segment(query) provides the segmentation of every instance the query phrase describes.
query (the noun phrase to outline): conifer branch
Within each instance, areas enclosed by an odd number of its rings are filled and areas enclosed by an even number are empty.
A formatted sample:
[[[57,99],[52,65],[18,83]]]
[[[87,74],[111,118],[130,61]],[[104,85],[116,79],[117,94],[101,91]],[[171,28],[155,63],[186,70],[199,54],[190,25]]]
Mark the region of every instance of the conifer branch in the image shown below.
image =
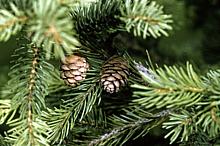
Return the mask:
[[[168,36],[168,31],[172,29],[171,24],[171,16],[164,13],[163,8],[154,2],[146,0],[112,0],[101,0],[88,3],[84,1],[66,0],[36,0],[32,1],[26,0],[0,0],[0,41],[6,41],[13,35],[20,31],[32,40],[18,40],[25,44],[15,51],[14,65],[9,73],[10,79],[6,87],[7,91],[3,93],[4,98],[0,100],[0,124],[6,124],[9,129],[4,137],[0,136],[0,145],[28,146],[68,145],[88,144],[93,145],[123,145],[130,139],[135,139],[146,134],[153,128],[160,125],[169,131],[165,137],[170,137],[170,143],[177,141],[188,143],[196,141],[210,144],[210,140],[219,138],[220,132],[220,87],[220,70],[210,71],[204,77],[195,72],[191,64],[187,63],[186,68],[173,66],[165,66],[157,69],[147,68],[138,64],[129,64],[129,74],[132,74],[127,81],[131,84],[133,95],[131,102],[130,99],[122,100],[116,104],[117,100],[107,103],[103,100],[103,110],[99,107],[101,100],[108,96],[112,98],[116,96],[102,92],[102,87],[100,83],[101,73],[104,62],[110,57],[120,52],[113,42],[116,35],[123,31],[131,32],[136,36],[146,37],[150,36],[157,38],[163,35]],[[77,82],[77,86],[71,87],[67,86],[59,76],[59,71],[44,60],[56,57],[62,60],[66,54],[75,54],[85,57],[90,67],[85,79]],[[133,58],[123,55],[129,62],[133,62]],[[112,114],[116,108],[120,109],[116,115]],[[105,108],[104,105],[110,105],[110,108]],[[117,93],[119,97],[123,94]]]
[[[98,97],[98,96],[93,90],[92,92],[93,88],[92,86],[90,89],[89,87],[87,94],[83,95],[82,94],[75,97],[73,97],[77,99],[66,101],[64,101],[64,103],[60,109],[48,110],[48,114],[46,111],[43,115],[43,119],[46,121],[48,121],[48,126],[49,124],[51,131],[48,133],[50,133],[49,137],[52,142],[53,143],[57,143],[55,142],[61,143],[64,139],[68,135],[70,130],[73,128],[74,124],[78,119],[81,120],[91,111],[91,109],[94,105]],[[93,100],[95,101],[86,101],[88,100]],[[93,102],[92,104],[90,103]]]
[[[55,108],[54,110],[50,109],[48,109],[42,113],[42,120],[47,122],[47,123],[49,127],[48,134],[48,138],[51,142],[51,144],[57,144],[55,143],[61,144],[64,139],[68,135],[70,130],[73,126],[74,124],[72,118],[71,120],[72,113],[73,112],[67,109],[59,109]]]
[[[100,103],[101,89],[97,84],[97,77],[91,77],[85,80],[84,79],[84,84],[78,86],[70,90],[66,90],[66,93],[59,98],[63,98],[68,97],[70,98],[66,100],[63,100],[63,102],[60,107],[61,108],[56,108],[53,110],[50,109],[43,114],[43,120],[48,122],[48,126],[49,124],[51,131],[48,133],[50,133],[49,137],[53,144],[56,143],[61,143],[64,139],[69,133],[69,132],[73,127],[75,122],[78,121],[82,121],[85,116],[92,110],[93,106]]]
[[[152,121],[152,119],[144,119],[142,120],[136,121],[136,122],[122,127],[120,128],[113,129],[112,131],[101,136],[97,139],[94,140],[89,143],[89,146],[93,146],[104,142],[105,144],[105,141],[112,139],[113,136],[115,139],[115,136],[122,135],[123,135],[123,131],[124,132],[128,129],[129,129],[140,126],[140,125],[145,124],[146,124]],[[120,145],[124,144],[125,140],[124,142]],[[119,144],[118,142],[117,144]]]
[[[23,1],[12,3],[10,3],[10,9],[0,9],[0,17],[2,21],[0,24],[0,41],[6,41],[13,35],[18,33],[22,28],[23,24],[27,24],[25,30],[27,33],[29,38],[31,37],[33,42],[38,46],[42,46],[46,51],[46,55],[47,59],[51,59],[51,55],[53,52],[53,56],[60,58],[64,58],[64,53],[70,54],[74,50],[79,49],[80,44],[74,35],[76,35],[74,31],[73,26],[71,19],[68,15],[69,11],[67,7],[63,5],[56,0],[50,0],[46,1],[42,0],[38,0],[31,2],[27,2],[27,4]]]
[[[10,113],[11,109],[11,100],[7,99],[3,99],[3,101],[1,98],[0,103],[0,124],[3,124]]]
[[[81,45],[78,41],[74,36],[75,35],[71,21],[70,17],[68,15],[68,9],[60,4],[59,4],[57,0],[39,0],[34,3],[33,4],[33,9],[34,13],[29,16],[31,18],[35,18],[30,20],[29,27],[29,31],[31,35],[33,42],[35,42],[39,47],[41,44],[46,51],[46,57],[49,59],[51,56],[51,52],[53,52],[55,56],[56,57],[61,58],[63,59],[65,53],[70,54],[74,50],[79,49],[77,48]]]
[[[135,1],[130,0],[126,0],[125,2],[125,6],[121,8],[121,11],[122,15],[120,18],[124,23],[125,21],[125,27],[128,32],[129,32],[133,31],[134,36],[141,36],[144,38],[151,35],[155,38],[160,37],[162,33],[163,35],[168,36],[167,30],[171,30],[172,28],[170,25],[171,22],[172,24],[171,15],[167,15],[162,11],[163,7],[155,3],[157,2],[151,2],[148,0],[133,0]]]
[[[11,1],[5,0],[0,0],[0,9],[6,9],[12,11],[11,4],[14,4],[19,10],[23,11],[27,11],[27,9],[31,8],[31,7],[33,3],[33,1],[27,0],[9,0]]]
[[[18,9],[13,3],[10,3],[10,6],[12,10],[12,12],[9,11],[5,9],[0,9],[0,20],[1,18],[0,27],[0,41],[7,41],[11,36],[12,35],[16,34],[19,30],[20,31],[24,23],[26,23],[27,19],[27,15],[26,17],[23,12],[19,10]]]
[[[154,106],[157,106],[157,108],[167,107],[168,108],[184,106],[190,106],[195,104],[202,100],[202,98],[207,92],[206,86],[204,85],[202,80],[194,71],[191,65],[187,63],[187,68],[185,72],[183,69],[184,68],[170,67],[165,66],[163,70],[162,68],[156,70],[155,72],[151,71],[150,71],[153,76],[153,78],[147,74],[141,71],[140,72],[145,81],[150,84],[149,86],[141,85],[132,85],[132,88],[133,87],[140,90],[141,91],[136,91],[134,92],[135,96],[144,96],[147,98],[142,98],[134,99],[133,101],[142,105],[146,107],[146,108],[150,108]],[[147,92],[143,92],[144,89]]]
[[[139,109],[134,110],[128,109],[130,110],[124,110],[126,113],[124,115],[111,117],[112,125],[117,128],[115,128],[109,132],[103,135],[102,135],[97,139],[92,140],[89,144],[89,146],[100,145],[98,144],[105,145],[122,145],[131,138],[135,139],[139,137],[139,136],[143,136],[148,133],[149,130],[157,126],[165,120],[167,116],[171,113],[171,110],[165,110],[155,114],[154,115],[143,110]],[[153,122],[154,124],[151,123]]]
[[[7,143],[6,139],[0,135],[0,145],[3,146],[12,146],[8,143]]]
[[[172,113],[169,117],[169,121],[163,123],[163,128],[172,129],[165,137],[170,137],[171,144],[181,136],[180,142],[188,141],[190,136],[195,132],[197,132],[197,129],[201,127],[211,138],[216,138],[219,134],[220,129],[219,118],[220,113],[219,110],[219,105],[218,96],[219,94],[217,86],[220,75],[219,71],[211,71],[204,77],[199,76],[193,69],[191,64],[187,63],[186,71],[182,68],[173,67],[169,67],[165,66],[164,69],[161,68],[154,71],[148,68],[148,72],[144,72],[143,69],[139,70],[140,73],[145,81],[149,83],[148,85],[133,85],[133,87],[137,89],[134,93],[137,98],[133,100],[135,104],[140,104],[147,109],[153,109],[153,107],[157,107],[158,109],[174,107],[173,108],[179,111],[178,112]]]
[[[72,8],[75,7],[79,7],[83,5],[89,5],[90,3],[97,2],[97,0],[58,0],[59,3],[63,5],[66,5]]]
[[[105,114],[101,108],[94,106],[92,110],[86,115],[85,116],[82,121],[76,121],[73,128],[71,130],[69,134],[65,139],[65,141],[63,141],[63,144],[70,146],[75,145],[88,145],[89,142],[95,138],[96,138],[97,134],[101,135],[102,133],[106,132],[107,125],[106,124],[106,118]]]
[[[116,0],[111,1],[99,0],[99,1],[92,3],[88,5],[82,5],[77,8],[78,9],[72,10],[71,15],[74,23],[75,29],[79,35],[79,39],[82,45],[91,49],[97,53],[101,54],[99,55],[104,55],[109,57],[110,49],[112,49],[111,45],[114,34],[115,33],[120,29],[120,20],[117,18],[115,18],[115,14],[119,13],[120,2]],[[98,41],[100,43],[94,43]]]
[[[14,114],[10,115],[9,119],[7,120],[7,124],[13,128],[7,131],[9,135],[8,135],[7,139],[11,141],[15,145],[29,145],[31,146],[36,145],[40,145],[44,146],[48,145],[48,140],[45,136],[47,135],[46,130],[47,132],[47,127],[46,123],[39,119],[39,115],[45,107],[45,103],[44,98],[47,94],[47,89],[46,78],[45,74],[47,74],[47,70],[51,70],[52,68],[48,63],[44,62],[44,53],[41,52],[41,48],[39,48],[31,44],[27,44],[29,45],[24,45],[21,49],[17,49],[16,56],[19,58],[15,61],[15,65],[12,67],[12,71],[10,73],[11,79],[8,83],[9,85],[13,85],[10,91],[5,97],[12,98],[11,103],[11,110],[20,114],[17,118]],[[22,51],[26,49],[28,53],[24,54]],[[43,73],[41,70],[42,68],[46,70]]]
[[[218,115],[217,114],[217,109],[214,105],[214,107],[212,107],[210,113],[211,111],[211,117],[213,121],[219,125],[220,125],[220,116]]]
[[[34,96],[33,98],[33,96],[34,88],[36,80],[36,72],[37,72],[36,68],[38,64],[39,56],[39,48],[33,47],[33,51],[34,57],[32,61],[31,72],[29,78],[28,88],[29,92],[27,97],[28,103],[28,116],[27,114],[28,120],[28,131],[29,131],[28,133],[30,141],[30,145],[36,145],[36,142],[34,141],[33,126],[33,106],[32,104]]]
[[[73,127],[75,129],[75,124],[83,120],[88,113],[93,111],[94,106],[100,103],[101,97],[101,93],[102,91],[100,86],[98,83],[99,78],[100,66],[103,61],[99,55],[92,53],[88,50],[80,49],[77,53],[83,54],[87,59],[87,60],[91,66],[89,70],[86,74],[86,79],[78,83],[78,86],[70,88],[69,86],[65,85],[63,80],[60,79],[59,73],[57,70],[50,74],[48,82],[49,86],[49,93],[50,93],[47,97],[48,104],[51,108],[43,113],[42,119],[47,122],[50,127],[51,131],[49,131],[49,138],[52,142],[54,144],[58,143],[62,143],[64,139],[68,136]],[[55,108],[50,105],[55,105]]]

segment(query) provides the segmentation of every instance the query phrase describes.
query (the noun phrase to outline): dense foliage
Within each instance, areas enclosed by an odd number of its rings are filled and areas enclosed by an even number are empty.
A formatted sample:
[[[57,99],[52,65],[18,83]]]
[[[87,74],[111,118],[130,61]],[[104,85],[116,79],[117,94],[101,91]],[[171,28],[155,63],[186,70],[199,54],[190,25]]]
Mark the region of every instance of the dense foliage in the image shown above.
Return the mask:
[[[182,7],[183,1],[172,0],[168,2],[143,0],[90,0],[83,1],[71,0],[10,0],[0,0],[0,41],[6,42],[15,36],[17,49],[13,49],[12,62],[7,83],[1,88],[0,101],[0,146],[47,146],[52,145],[56,146],[79,145],[122,145],[131,143],[139,140],[143,137],[149,140],[152,135],[157,138],[165,137],[169,139],[169,144],[190,145],[203,145],[220,144],[219,138],[220,134],[220,69],[207,69],[207,62],[219,62],[204,56],[203,49],[193,54],[197,57],[192,64],[188,62],[184,65],[173,64],[182,53],[186,53],[186,59],[193,60],[191,55],[198,47],[203,35],[209,34],[209,32],[196,30],[196,28],[207,28],[207,22],[194,17],[195,24],[190,24],[191,15],[201,12],[199,5],[186,0],[186,7]],[[73,54],[85,57],[89,65],[85,79],[79,81],[76,86],[68,86],[60,76],[60,66],[67,56]],[[118,78],[126,77],[117,81],[122,83],[117,83],[117,92],[112,89],[110,94],[102,83],[109,83],[111,78],[102,78],[108,70],[112,74],[120,74]],[[213,38],[211,43],[203,40],[204,46],[211,46],[215,51],[217,47],[217,38]],[[219,16],[218,2],[206,2],[213,7],[214,15]],[[184,8],[191,10],[188,19],[181,14],[175,14],[185,12]],[[124,58],[117,61],[111,61],[110,68],[108,64],[113,56]],[[140,47],[141,43],[151,48],[147,51]],[[194,64],[203,64],[198,68],[194,69]],[[213,19],[209,18],[212,23],[220,24]],[[184,52],[184,46],[188,46],[189,51]],[[208,27],[210,31],[215,32],[214,28]],[[145,63],[140,63],[135,59],[145,61]],[[188,36],[190,41],[183,42]],[[101,81],[105,79],[110,79],[106,82]],[[153,62],[149,57],[153,55]],[[195,32],[192,34],[189,27]],[[138,55],[134,53],[135,49],[139,54]],[[151,134],[159,131],[160,134]],[[161,61],[157,66],[156,61]],[[207,11],[206,16],[211,15]],[[163,9],[170,13],[166,14]],[[214,33],[215,37],[220,34]],[[126,63],[119,63],[125,60]],[[182,28],[181,32],[178,28]],[[118,87],[123,84],[123,87]]]

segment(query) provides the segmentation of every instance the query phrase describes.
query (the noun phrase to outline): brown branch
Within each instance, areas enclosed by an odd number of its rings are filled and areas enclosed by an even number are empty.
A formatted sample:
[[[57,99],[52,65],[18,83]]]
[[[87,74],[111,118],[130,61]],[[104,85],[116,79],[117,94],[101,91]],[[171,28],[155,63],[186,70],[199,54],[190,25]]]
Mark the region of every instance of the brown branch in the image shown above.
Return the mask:
[[[189,92],[200,93],[205,91],[205,89],[194,87],[183,87],[182,89],[172,88],[161,88],[155,89],[156,92],[160,94],[166,94],[179,91],[182,90],[187,91],[185,92]]]
[[[61,44],[62,42],[62,38],[57,30],[57,28],[53,25],[51,24],[48,29],[49,30],[45,32],[45,35],[49,37],[51,36],[57,44]]]
[[[34,137],[33,130],[33,111],[32,106],[33,96],[33,92],[35,83],[36,73],[36,69],[38,62],[39,48],[33,47],[33,51],[34,55],[32,63],[31,72],[29,78],[29,83],[28,90],[29,94],[27,98],[28,100],[28,124],[29,138],[31,142],[31,145],[34,146],[34,142],[35,144],[33,137]]]
[[[158,24],[160,21],[147,16],[128,16],[129,19],[137,19],[142,20],[149,23],[154,24]]]
[[[131,129],[135,127],[139,127],[138,126],[147,124],[158,119],[166,118],[173,110],[167,109],[169,110],[164,110],[155,114],[152,118],[153,119],[150,119],[144,118],[134,122],[121,127],[115,128],[108,133],[106,133],[103,135],[102,135],[97,139],[92,140],[89,144],[88,146],[93,146],[98,144],[108,139],[112,138],[112,137],[122,133],[129,129]]]
[[[217,118],[216,111],[217,110],[216,107],[213,107],[210,112],[211,112],[211,117],[213,121],[220,125],[220,120],[218,116]]]

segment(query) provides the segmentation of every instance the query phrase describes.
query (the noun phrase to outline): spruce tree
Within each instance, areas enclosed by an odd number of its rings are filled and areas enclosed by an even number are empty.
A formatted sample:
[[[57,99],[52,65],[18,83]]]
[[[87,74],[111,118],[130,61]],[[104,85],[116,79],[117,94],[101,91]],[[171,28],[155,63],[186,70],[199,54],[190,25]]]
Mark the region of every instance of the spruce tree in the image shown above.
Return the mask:
[[[150,59],[151,54],[146,51],[147,57],[144,63],[137,62],[127,48],[115,39],[121,33],[127,33],[146,40],[167,37],[172,31],[173,15],[164,13],[163,7],[154,1],[146,0],[33,0],[0,0],[0,41],[8,41],[12,36],[16,36],[17,46],[12,56],[12,65],[10,69],[8,83],[1,89],[0,104],[0,125],[1,129],[0,146],[62,146],[85,145],[91,146],[100,145],[128,145],[133,140],[148,136],[151,131],[161,127],[160,132],[165,133],[164,137],[169,139],[169,144],[188,145],[203,145],[220,144],[218,139],[220,134],[220,112],[219,108],[220,102],[220,70],[210,70],[202,76],[188,61],[185,65],[163,65],[159,66]]]

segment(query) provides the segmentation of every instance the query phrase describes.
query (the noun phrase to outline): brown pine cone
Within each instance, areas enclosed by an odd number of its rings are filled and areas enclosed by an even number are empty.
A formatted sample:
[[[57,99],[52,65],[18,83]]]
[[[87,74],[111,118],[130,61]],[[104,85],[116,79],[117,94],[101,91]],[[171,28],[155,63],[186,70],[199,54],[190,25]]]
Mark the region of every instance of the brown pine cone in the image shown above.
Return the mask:
[[[61,71],[61,77],[65,82],[68,85],[74,87],[76,86],[78,82],[84,80],[86,76],[86,72],[88,71],[89,67],[89,65],[84,57],[82,57],[75,55],[70,55],[65,58],[63,62],[62,60]]]
[[[105,91],[111,93],[115,93],[119,91],[121,87],[125,86],[127,82],[129,74],[128,64],[126,60],[121,57],[115,56],[113,56],[104,64],[102,68],[101,79],[101,83],[103,86]]]

